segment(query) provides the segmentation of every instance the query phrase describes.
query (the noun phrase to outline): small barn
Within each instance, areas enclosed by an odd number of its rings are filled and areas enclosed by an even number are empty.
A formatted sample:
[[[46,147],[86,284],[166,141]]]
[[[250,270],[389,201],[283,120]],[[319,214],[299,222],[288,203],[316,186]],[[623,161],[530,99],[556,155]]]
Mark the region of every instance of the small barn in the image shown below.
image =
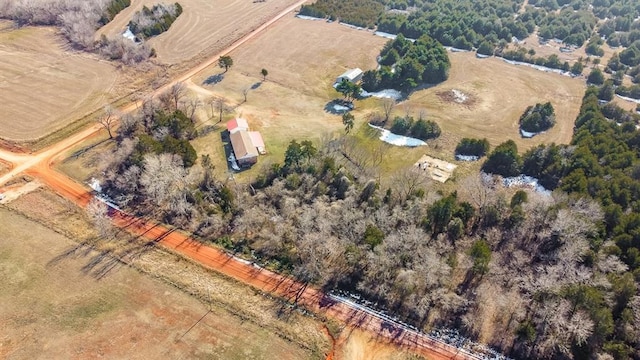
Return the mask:
[[[248,131],[249,128],[247,120],[243,118],[236,118],[227,122],[227,130],[228,130],[230,134],[232,134],[238,131]]]
[[[355,69],[350,69],[338,77],[336,79],[336,83],[340,83],[344,80],[346,80],[350,82],[355,83],[361,80],[363,75],[363,71],[362,70],[358,68],[353,68]]]
[[[230,140],[232,147],[236,160],[240,166],[250,166],[256,163],[259,154],[258,150],[252,141],[249,132],[245,130],[237,130],[233,132],[230,131]]]

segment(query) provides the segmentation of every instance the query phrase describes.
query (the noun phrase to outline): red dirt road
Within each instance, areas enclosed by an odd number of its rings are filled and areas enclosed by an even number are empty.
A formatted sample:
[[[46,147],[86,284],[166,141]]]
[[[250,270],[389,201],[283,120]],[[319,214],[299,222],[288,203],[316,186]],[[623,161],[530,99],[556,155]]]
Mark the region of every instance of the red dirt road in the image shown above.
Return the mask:
[[[338,301],[314,288],[309,287],[294,280],[242,261],[217,249],[205,246],[180,232],[115,211],[113,218],[114,223],[136,235],[143,237],[230,277],[271,294],[285,298],[309,310],[344,322],[370,332],[383,339],[435,360],[474,358],[453,347],[433,340],[422,334],[403,328],[398,324],[392,324],[356,305]],[[95,124],[35,154],[16,153],[0,144],[0,159],[12,164],[11,170],[0,178],[0,186],[18,174],[26,172],[79,206],[84,207],[93,196],[87,187],[52,169],[51,164],[66,151],[75,145],[97,134],[102,128],[99,124]],[[150,96],[156,96],[175,84],[188,79],[217,60],[221,56],[228,53],[256,35],[306,1],[301,0],[251,32],[223,51],[164,86],[153,92]],[[133,111],[139,104],[133,103],[122,108],[123,112]]]
[[[177,230],[130,216],[116,210],[113,215],[113,223],[137,236],[143,237],[188,258],[241,282],[263,291],[286,299],[313,312],[342,321],[349,325],[368,331],[384,340],[409,349],[430,359],[462,359],[471,358],[454,347],[433,340],[423,335],[395,326],[374,315],[345,303],[339,302],[318,290],[289,278],[259,267],[229,255],[215,248],[206,246]],[[27,171],[29,175],[38,178],[61,195],[81,207],[86,206],[93,196],[86,187],[59,173],[51,170],[47,165],[41,164]]]

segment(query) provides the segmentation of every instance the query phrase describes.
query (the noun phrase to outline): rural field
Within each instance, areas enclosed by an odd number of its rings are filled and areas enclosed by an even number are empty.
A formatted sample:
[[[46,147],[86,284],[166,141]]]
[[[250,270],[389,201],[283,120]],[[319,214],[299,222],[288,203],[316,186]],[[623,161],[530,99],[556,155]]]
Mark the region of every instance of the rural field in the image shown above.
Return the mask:
[[[302,20],[291,15],[282,19],[266,32],[259,35],[231,53],[234,63],[233,67],[226,73],[215,65],[208,68],[193,77],[187,84],[192,91],[204,101],[212,96],[223,96],[235,108],[233,113],[248,119],[250,127],[262,132],[269,154],[261,158],[260,162],[281,161],[287,145],[291,140],[313,139],[317,141],[343,128],[340,116],[323,110],[328,101],[341,96],[331,87],[335,78],[349,68],[358,67],[365,69],[373,68],[376,64],[375,59],[386,40],[365,31],[359,31],[334,23],[329,24],[323,21]],[[220,131],[224,129],[224,123],[218,130],[194,141],[194,145],[202,154],[221,152]],[[224,79],[216,84],[209,84],[209,78],[218,74]],[[265,82],[260,74],[262,67],[270,72]],[[376,101],[368,99],[357,106],[371,103]],[[249,89],[244,103],[243,89]],[[343,43],[350,43],[354,46],[345,47]]]
[[[115,240],[106,240],[98,237],[84,214],[71,203],[44,188],[30,192],[0,208],[0,284],[4,290],[0,296],[0,301],[11,305],[0,308],[0,320],[5,325],[0,336],[0,357],[10,359],[30,359],[36,357],[61,358],[125,358],[138,359],[159,358],[268,359],[419,360],[423,358],[380,340],[363,331],[304,315],[278,300],[263,295],[246,286],[216,274],[166,251],[119,234]]]
[[[113,90],[119,78],[119,74],[114,65],[89,54],[70,51],[64,41],[57,35],[55,28],[45,27],[31,27],[13,28],[12,22],[0,21],[0,95],[4,102],[0,109],[0,138],[21,142],[39,138],[56,130],[102,106],[114,97]]]
[[[189,60],[206,56],[221,50],[245,34],[256,28],[262,23],[296,2],[295,0],[272,0],[260,2],[249,0],[180,0],[179,2],[183,8],[183,12],[171,26],[169,31],[151,39],[149,43],[157,51],[157,60],[163,64],[176,64]],[[145,5],[150,7],[159,2],[156,0],[133,0],[131,5],[115,17],[112,21],[97,32],[96,38],[103,34],[111,37],[118,36],[124,32],[133,15]]]
[[[443,130],[443,134],[449,133],[459,137],[487,138],[493,147],[509,139],[514,140],[521,151],[542,143],[569,143],[573,133],[573,127],[586,86],[583,79],[575,78],[539,71],[526,66],[511,65],[498,58],[477,59],[473,53],[449,53],[452,64],[448,80],[431,88],[415,92],[404,106],[415,112],[425,108],[428,118],[435,120]],[[519,133],[518,120],[528,106],[549,101],[554,105],[556,117],[556,125],[550,130],[531,139],[522,138]],[[459,102],[447,96],[452,90],[456,90],[464,95],[467,99]],[[454,143],[449,145],[452,152],[455,147]]]
[[[289,141],[293,139],[322,139],[343,131],[340,115],[331,114],[323,109],[327,102],[340,96],[331,86],[335,77],[348,68],[357,67],[368,70],[376,66],[375,59],[386,40],[366,31],[353,29],[334,23],[298,19],[292,16],[284,19],[262,34],[230,54],[234,61],[233,67],[226,73],[213,66],[196,75],[187,84],[192,91],[203,99],[212,96],[223,96],[236,106],[235,113],[248,119],[251,127],[262,132],[270,155],[261,158],[260,162],[280,161]],[[488,138],[493,147],[509,139],[515,140],[521,151],[541,143],[567,143],[571,140],[573,125],[585,87],[584,80],[546,73],[528,67],[511,65],[499,59],[477,59],[473,53],[449,53],[452,64],[449,80],[435,86],[414,92],[409,98],[396,106],[395,115],[410,114],[417,117],[422,110],[443,129],[443,137],[433,142],[434,147],[419,149],[392,149],[389,153],[395,160],[386,165],[387,171],[412,164],[425,152],[452,160],[457,141],[463,137]],[[551,130],[532,139],[522,139],[518,131],[518,119],[528,105],[551,100],[556,112],[557,124]],[[221,125],[218,130],[193,142],[198,150],[224,159],[219,132],[225,128]],[[355,112],[357,126],[364,124],[368,113],[381,110],[377,98],[358,101]],[[462,103],[457,102],[448,95],[454,89],[468,98]],[[365,138],[375,141],[375,135],[361,127],[359,133],[366,134]],[[265,67],[270,74],[263,83],[260,72]],[[243,89],[248,89],[245,103]],[[310,41],[318,46],[306,46]],[[346,42],[353,46],[342,46]]]
[[[154,247],[136,246],[122,238],[110,243],[97,239],[82,216],[72,205],[46,190],[39,190],[28,194],[9,204],[10,209],[0,207],[0,269],[1,303],[9,305],[0,307],[0,320],[3,324],[3,333],[0,337],[0,357],[12,359],[51,358],[139,358],[276,359],[320,359],[330,350],[322,322],[285,309],[283,316],[276,313],[284,308],[278,301],[267,298],[245,286],[229,280]],[[42,218],[54,231],[28,218]],[[112,256],[125,254],[130,267]],[[60,234],[72,235],[85,240],[82,244]]]

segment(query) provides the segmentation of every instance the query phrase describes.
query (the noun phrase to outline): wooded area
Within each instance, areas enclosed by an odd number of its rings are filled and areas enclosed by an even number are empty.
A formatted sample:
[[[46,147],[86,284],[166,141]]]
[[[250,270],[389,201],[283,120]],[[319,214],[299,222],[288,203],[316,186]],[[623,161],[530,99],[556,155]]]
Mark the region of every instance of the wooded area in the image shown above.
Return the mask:
[[[459,328],[467,335],[481,338],[511,356],[534,358],[581,358],[588,354],[601,354],[621,359],[639,355],[640,300],[636,288],[640,274],[639,211],[640,181],[635,179],[640,134],[630,121],[619,126],[604,117],[596,96],[599,89],[590,88],[584,100],[573,143],[569,146],[543,145],[520,156],[512,141],[497,147],[489,156],[484,170],[491,171],[491,162],[504,167],[503,176],[525,174],[538,177],[546,187],[562,189],[549,196],[527,191],[507,192],[488,177],[475,175],[461,180],[457,193],[438,194],[421,174],[410,169],[396,173],[390,187],[384,189],[366,170],[377,160],[363,161],[364,167],[353,167],[347,148],[343,147],[346,137],[332,138],[321,144],[291,141],[282,163],[266,166],[251,187],[216,180],[215,172],[207,155],[195,163],[188,146],[167,146],[195,135],[169,95],[163,105],[147,100],[140,114],[126,118],[116,137],[116,152],[104,155],[105,190],[124,208],[174,224],[206,242],[212,242],[273,269],[329,290],[340,289],[359,294],[376,305],[419,327],[443,326]],[[377,156],[365,151],[360,155]]]

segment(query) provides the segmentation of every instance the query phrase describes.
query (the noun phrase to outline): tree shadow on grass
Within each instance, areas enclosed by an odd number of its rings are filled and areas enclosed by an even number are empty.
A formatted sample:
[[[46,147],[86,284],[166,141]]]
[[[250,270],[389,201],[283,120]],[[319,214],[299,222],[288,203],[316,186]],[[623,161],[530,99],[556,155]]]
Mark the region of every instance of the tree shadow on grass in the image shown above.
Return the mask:
[[[259,88],[262,84],[262,81],[258,82],[257,82],[253,84],[250,88],[251,90],[255,90]]]
[[[224,78],[224,73],[220,73],[218,74],[212,75],[206,78],[203,82],[204,85],[214,85],[220,83]]]
[[[325,112],[336,115],[341,115],[353,109],[353,103],[340,99],[335,99],[330,101],[326,104],[324,108]]]

